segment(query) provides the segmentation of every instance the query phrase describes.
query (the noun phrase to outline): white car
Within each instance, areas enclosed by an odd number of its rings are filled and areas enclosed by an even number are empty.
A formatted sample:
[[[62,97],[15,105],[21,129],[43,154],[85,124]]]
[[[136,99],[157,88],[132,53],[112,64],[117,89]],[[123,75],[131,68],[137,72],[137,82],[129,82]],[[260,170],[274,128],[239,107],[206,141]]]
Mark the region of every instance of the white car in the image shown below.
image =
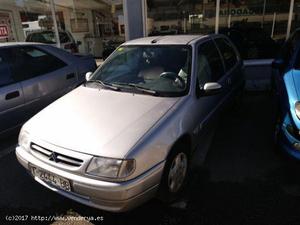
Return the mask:
[[[32,42],[48,44],[54,46],[56,46],[56,40],[54,31],[48,30],[45,30],[41,31],[37,31],[29,33],[26,38],[26,42]],[[78,53],[78,46],[82,43],[79,41],[75,42],[75,41],[72,35],[67,31],[59,31],[59,37],[62,50],[63,49],[71,53]]]

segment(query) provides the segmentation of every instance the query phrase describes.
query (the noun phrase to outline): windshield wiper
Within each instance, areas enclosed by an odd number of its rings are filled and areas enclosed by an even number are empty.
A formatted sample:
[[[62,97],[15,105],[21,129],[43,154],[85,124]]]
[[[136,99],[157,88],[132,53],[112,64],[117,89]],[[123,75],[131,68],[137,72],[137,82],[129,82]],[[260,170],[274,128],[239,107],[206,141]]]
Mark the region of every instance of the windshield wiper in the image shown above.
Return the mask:
[[[139,91],[143,93],[152,94],[150,95],[158,96],[159,94],[160,93],[156,91],[148,88],[137,85],[133,83],[121,83],[117,82],[119,83],[113,83],[112,85],[122,86],[126,86],[134,88],[134,89]]]
[[[85,82],[88,83],[97,83],[101,85],[102,87],[110,89],[116,91],[120,91],[120,88],[113,85],[109,83],[104,82],[100,80],[89,80]]]

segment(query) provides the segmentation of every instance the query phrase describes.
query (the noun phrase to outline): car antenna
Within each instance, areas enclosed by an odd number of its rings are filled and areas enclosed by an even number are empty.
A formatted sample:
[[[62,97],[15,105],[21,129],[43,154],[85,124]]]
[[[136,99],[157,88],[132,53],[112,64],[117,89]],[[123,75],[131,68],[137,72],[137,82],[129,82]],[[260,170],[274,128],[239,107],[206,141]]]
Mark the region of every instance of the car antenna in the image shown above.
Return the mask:
[[[151,43],[154,44],[158,42],[158,41],[164,37],[161,36],[159,37],[158,37],[152,40]]]

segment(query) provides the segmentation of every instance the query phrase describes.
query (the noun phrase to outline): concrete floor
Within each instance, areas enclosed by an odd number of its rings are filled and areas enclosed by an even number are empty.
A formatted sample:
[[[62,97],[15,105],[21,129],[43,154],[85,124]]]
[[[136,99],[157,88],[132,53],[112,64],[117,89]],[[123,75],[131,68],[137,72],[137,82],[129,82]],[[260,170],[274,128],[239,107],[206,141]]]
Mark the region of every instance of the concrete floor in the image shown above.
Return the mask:
[[[153,200],[131,212],[123,214],[113,214],[90,208],[76,203],[46,189],[31,179],[17,162],[13,152],[9,153],[12,144],[16,142],[16,137],[12,137],[6,141],[0,143],[0,153],[4,152],[0,157],[0,225],[8,222],[4,219],[8,215],[53,216],[57,215],[94,216],[103,216],[104,221],[90,222],[94,224],[132,225],[136,224],[167,225],[187,224],[220,225],[250,224],[269,225],[285,224],[289,225],[300,224],[300,181],[299,177],[300,167],[298,163],[287,159],[275,152],[272,140],[273,124],[271,99],[267,93],[258,93],[254,94],[248,93],[245,97],[240,109],[231,111],[222,117],[204,166],[193,176],[191,184],[183,200],[172,206],[164,206],[160,202]],[[76,224],[89,224],[85,221]],[[55,221],[44,222],[49,225]],[[61,222],[55,224],[73,224]]]

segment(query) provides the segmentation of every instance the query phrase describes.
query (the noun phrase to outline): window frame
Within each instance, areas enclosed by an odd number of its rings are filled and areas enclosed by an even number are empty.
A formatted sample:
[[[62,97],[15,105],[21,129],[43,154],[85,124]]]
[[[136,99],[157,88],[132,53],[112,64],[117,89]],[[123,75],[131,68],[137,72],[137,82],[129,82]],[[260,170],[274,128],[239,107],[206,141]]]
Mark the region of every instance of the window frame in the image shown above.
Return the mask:
[[[210,81],[213,82],[218,82],[223,79],[223,78],[226,74],[225,66],[223,58],[213,38],[207,38],[209,39],[201,40],[199,41],[195,47],[196,47],[195,52],[196,52],[195,65],[195,73],[196,85],[196,89],[199,89],[199,85],[198,74],[198,68],[197,68],[199,52],[200,49],[203,45],[211,43],[215,48],[215,50],[219,57],[222,64],[222,66],[223,74],[215,81]]]
[[[240,61],[240,56],[236,48],[228,38],[224,36],[219,36],[214,38],[213,39],[213,40],[217,49],[218,49],[220,55],[223,62],[224,70],[225,71],[224,76],[226,76],[226,74],[231,73],[238,65]],[[235,54],[236,58],[236,62],[229,70],[227,67],[226,61],[224,57],[220,48],[217,43],[217,39],[223,40],[228,42],[229,46],[230,46]]]

